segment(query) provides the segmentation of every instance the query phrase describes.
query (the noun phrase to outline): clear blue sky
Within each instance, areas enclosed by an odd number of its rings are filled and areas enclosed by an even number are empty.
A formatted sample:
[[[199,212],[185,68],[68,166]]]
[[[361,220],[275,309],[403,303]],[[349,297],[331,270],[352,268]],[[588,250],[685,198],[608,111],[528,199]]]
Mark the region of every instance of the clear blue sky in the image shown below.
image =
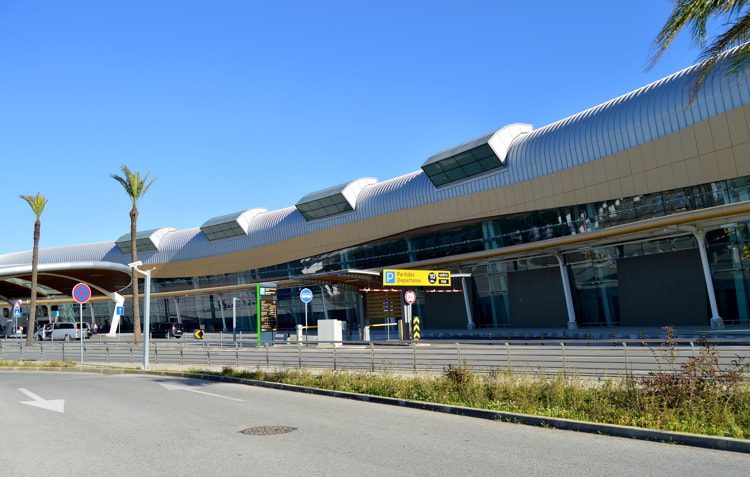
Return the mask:
[[[50,199],[42,221],[42,247],[112,240],[129,230],[128,199],[121,187],[108,176],[124,164],[159,178],[140,204],[139,229],[198,226],[208,218],[254,207],[276,209],[289,206],[306,193],[367,175],[383,180],[416,170],[430,154],[514,122],[530,122],[537,128],[634,89],[693,63],[698,53],[683,37],[652,71],[644,72],[652,41],[671,9],[668,0],[600,1],[439,1],[315,2],[187,1],[60,1],[0,0],[0,161],[2,165],[0,253],[32,248],[33,213],[18,196],[39,191]]]

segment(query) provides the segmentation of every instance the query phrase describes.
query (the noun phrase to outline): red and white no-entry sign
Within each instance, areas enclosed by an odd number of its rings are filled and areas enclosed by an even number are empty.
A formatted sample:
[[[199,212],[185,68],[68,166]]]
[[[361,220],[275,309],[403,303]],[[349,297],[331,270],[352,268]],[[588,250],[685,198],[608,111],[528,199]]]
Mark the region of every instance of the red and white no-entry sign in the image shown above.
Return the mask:
[[[416,292],[413,290],[406,290],[404,293],[403,297],[404,301],[407,305],[411,305],[415,303],[416,301]]]

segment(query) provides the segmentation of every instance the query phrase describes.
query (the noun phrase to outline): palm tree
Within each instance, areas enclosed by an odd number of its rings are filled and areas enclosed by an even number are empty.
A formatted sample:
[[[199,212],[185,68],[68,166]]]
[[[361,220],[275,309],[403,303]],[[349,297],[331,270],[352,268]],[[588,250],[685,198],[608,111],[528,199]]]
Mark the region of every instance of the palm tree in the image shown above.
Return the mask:
[[[149,172],[142,176],[140,172],[136,171],[131,171],[126,165],[122,165],[120,169],[123,175],[112,174],[111,177],[121,184],[131,200],[130,221],[131,262],[138,261],[137,254],[136,240],[138,211],[137,206],[137,202],[147,191],[157,178],[149,179]],[[134,341],[138,344],[141,340],[141,327],[140,310],[138,294],[138,273],[133,269],[132,276],[133,312],[134,324]]]
[[[695,99],[708,74],[717,66],[717,62],[726,54],[730,72],[735,73],[747,67],[750,56],[750,10],[747,5],[749,0],[673,0],[674,4],[672,12],[654,41],[654,53],[649,62],[648,68],[652,67],[663,55],[682,29],[689,27],[693,42],[703,48],[699,58],[703,61],[698,71],[698,76],[692,90],[691,101]],[[724,32],[717,35],[708,46],[707,23],[714,20],[723,20],[727,28]]]
[[[29,318],[27,330],[26,345],[30,347],[33,343],[33,339],[36,322],[37,283],[38,279],[38,253],[40,237],[41,223],[40,219],[48,200],[39,193],[33,196],[27,195],[19,196],[28,203],[35,215],[36,219],[34,225],[33,241],[32,264],[31,298]]]

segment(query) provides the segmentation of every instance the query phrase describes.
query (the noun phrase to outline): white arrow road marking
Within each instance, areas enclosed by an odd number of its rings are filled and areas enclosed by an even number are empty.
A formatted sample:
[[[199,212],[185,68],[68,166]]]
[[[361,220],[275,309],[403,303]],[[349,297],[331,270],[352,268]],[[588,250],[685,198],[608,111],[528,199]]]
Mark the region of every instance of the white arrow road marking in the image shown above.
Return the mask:
[[[245,402],[244,400],[218,394],[211,393],[195,389],[189,386],[177,384],[159,383],[162,387],[168,390],[180,390],[192,392],[208,396],[220,398],[238,402]]]
[[[32,399],[32,401],[25,401],[20,404],[24,404],[45,409],[56,412],[64,413],[64,400],[60,399],[56,400],[46,400],[39,396],[24,388],[19,388],[17,389],[28,397]]]

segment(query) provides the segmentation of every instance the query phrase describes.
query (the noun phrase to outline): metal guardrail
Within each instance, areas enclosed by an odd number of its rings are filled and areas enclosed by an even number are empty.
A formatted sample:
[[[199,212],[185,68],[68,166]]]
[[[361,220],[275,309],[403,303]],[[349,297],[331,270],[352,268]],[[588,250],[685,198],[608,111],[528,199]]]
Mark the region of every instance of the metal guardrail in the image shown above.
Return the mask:
[[[503,371],[552,374],[563,373],[594,377],[641,375],[660,370],[674,370],[701,352],[702,346],[697,342],[676,340],[670,347],[660,340],[567,340],[523,342],[474,341],[366,342],[267,342],[255,348],[255,341],[183,340],[151,341],[150,359],[153,366],[172,364],[202,366],[229,366],[249,368],[278,369],[297,368],[391,372],[432,373],[441,372],[449,366],[463,366],[480,373]],[[41,342],[27,348],[22,340],[0,340],[0,360],[62,361],[81,361],[80,342]],[[92,339],[84,343],[83,361],[87,363],[141,363],[142,347],[131,342]],[[731,369],[750,360],[750,340],[736,339],[717,339],[709,341],[718,356],[719,368]]]

